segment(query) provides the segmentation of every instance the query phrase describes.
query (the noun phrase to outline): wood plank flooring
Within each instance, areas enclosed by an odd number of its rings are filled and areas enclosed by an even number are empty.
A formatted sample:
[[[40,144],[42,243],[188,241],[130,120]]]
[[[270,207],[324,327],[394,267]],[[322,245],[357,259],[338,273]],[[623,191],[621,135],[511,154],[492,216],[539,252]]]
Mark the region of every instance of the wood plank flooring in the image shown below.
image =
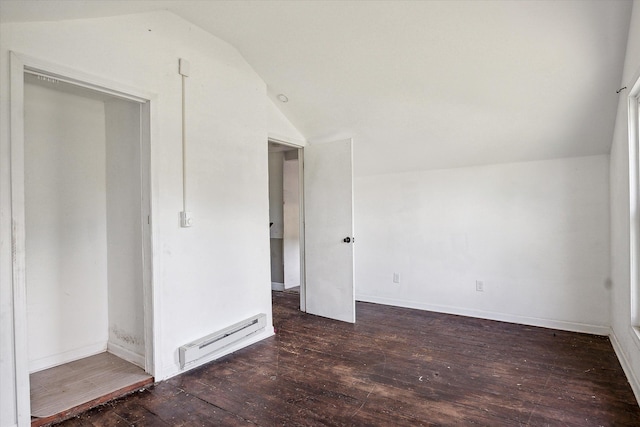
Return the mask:
[[[50,424],[54,421],[62,420],[100,404],[129,393],[153,382],[153,378],[142,369],[112,354],[105,352],[31,374],[30,379],[32,427]]]
[[[273,295],[276,336],[202,367],[86,413],[62,424],[66,426],[223,426],[249,425],[270,426],[417,426],[437,425],[460,426],[640,426],[640,409],[609,342],[608,338],[457,316],[362,303],[357,304],[357,323],[352,325],[297,312],[298,295],[276,291]]]

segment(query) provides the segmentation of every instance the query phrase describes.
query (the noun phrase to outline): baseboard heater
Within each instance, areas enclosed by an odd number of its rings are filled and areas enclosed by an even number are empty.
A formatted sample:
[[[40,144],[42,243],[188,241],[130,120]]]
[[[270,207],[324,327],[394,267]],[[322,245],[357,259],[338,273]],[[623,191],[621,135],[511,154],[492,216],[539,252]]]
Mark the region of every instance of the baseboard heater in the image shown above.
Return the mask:
[[[211,334],[179,348],[179,359],[181,368],[184,368],[211,354],[220,350],[265,328],[266,324],[266,315],[262,313],[237,323],[217,332]]]

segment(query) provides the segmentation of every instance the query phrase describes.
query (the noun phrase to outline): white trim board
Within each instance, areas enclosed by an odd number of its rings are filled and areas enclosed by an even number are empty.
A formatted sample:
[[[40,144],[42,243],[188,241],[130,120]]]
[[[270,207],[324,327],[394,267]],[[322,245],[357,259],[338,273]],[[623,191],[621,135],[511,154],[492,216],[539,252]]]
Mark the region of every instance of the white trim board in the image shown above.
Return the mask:
[[[640,144],[639,126],[640,80],[640,70],[638,70],[628,85],[630,89],[627,99],[627,110],[629,177],[629,260],[631,316],[630,320],[631,326],[637,328],[640,324],[640,268],[639,264],[640,248],[640,219],[638,215],[640,208],[640,190],[639,186],[640,174],[640,169],[638,148]],[[632,339],[636,344],[640,344],[640,338],[637,331],[632,331]]]
[[[118,357],[139,367],[144,370],[145,366],[145,356],[136,353],[123,347],[116,344],[111,343],[107,343],[106,351]]]
[[[30,391],[28,361],[25,263],[26,253],[25,246],[24,187],[24,74],[28,71],[51,76],[87,88],[136,102],[141,103],[142,139],[142,161],[141,166],[144,190],[143,209],[150,219],[155,211],[157,185],[156,178],[152,173],[153,153],[151,149],[156,132],[153,118],[155,114],[156,95],[76,70],[11,51],[10,56],[10,92],[11,96],[10,113],[11,187],[12,251],[12,279],[14,330],[14,342],[16,414],[18,426],[30,426]],[[144,227],[144,279],[143,292],[144,296],[145,340],[146,352],[145,369],[151,376],[155,374],[159,344],[156,340],[160,334],[156,318],[158,293],[153,291],[153,278],[157,276],[158,264],[153,262],[157,252],[153,238],[154,224],[148,224],[149,228]]]
[[[81,348],[75,349],[47,357],[32,361],[32,369],[30,370],[30,374],[51,368],[56,366],[99,354],[107,350],[108,344],[102,341],[84,346]]]
[[[465,316],[505,322],[560,330],[606,336],[610,335],[610,326],[594,325],[580,323],[530,317],[463,308],[450,306],[438,305],[366,295],[356,295],[356,301],[367,302],[428,311]]]
[[[622,348],[616,335],[614,330],[612,329],[609,336],[611,344],[629,383],[639,405],[640,405],[640,380],[636,377],[632,368]]]
[[[28,346],[26,279],[25,275],[26,265],[25,232],[24,159],[24,73],[25,63],[21,57],[11,51],[10,60],[10,92],[11,96],[10,113],[11,187],[12,250],[12,273],[14,348],[15,390],[17,425],[26,426],[30,424],[30,391],[28,361]]]
[[[297,148],[303,148],[307,145],[307,141],[280,135],[274,133],[268,132],[268,141]]]

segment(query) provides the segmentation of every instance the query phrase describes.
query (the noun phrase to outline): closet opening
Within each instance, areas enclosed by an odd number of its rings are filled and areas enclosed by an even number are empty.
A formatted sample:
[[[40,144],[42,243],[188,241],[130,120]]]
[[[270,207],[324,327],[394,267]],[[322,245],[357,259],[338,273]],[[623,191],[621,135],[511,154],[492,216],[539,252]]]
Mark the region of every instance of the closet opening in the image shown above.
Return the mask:
[[[24,257],[25,319],[26,348],[31,425],[48,424],[153,382],[151,306],[149,144],[149,103],[133,100],[44,73],[31,71],[25,67],[23,86],[24,124],[23,158],[24,212]]]
[[[268,142],[269,170],[269,199],[271,271],[271,286],[273,291],[300,293],[300,310],[305,311],[304,267],[303,220],[303,203],[302,166],[303,148],[284,144],[272,140]]]

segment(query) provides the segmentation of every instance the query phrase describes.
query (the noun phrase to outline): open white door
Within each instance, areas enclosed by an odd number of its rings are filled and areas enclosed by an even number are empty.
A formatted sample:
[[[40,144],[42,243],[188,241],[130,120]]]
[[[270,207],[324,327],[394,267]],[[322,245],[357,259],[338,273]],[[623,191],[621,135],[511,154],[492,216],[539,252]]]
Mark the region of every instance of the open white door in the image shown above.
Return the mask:
[[[309,144],[304,149],[304,190],[306,307],[308,313],[339,320],[354,323],[355,313],[353,222],[353,185],[352,162],[352,141],[349,139],[330,143]]]

